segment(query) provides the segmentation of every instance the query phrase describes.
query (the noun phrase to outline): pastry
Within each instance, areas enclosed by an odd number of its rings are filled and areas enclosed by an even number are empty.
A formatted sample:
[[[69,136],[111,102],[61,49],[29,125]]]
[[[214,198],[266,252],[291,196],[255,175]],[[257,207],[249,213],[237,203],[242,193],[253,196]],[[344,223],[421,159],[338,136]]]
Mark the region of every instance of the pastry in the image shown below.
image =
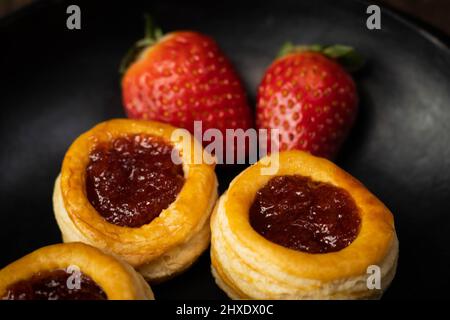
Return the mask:
[[[217,181],[214,170],[214,164],[194,160],[195,155],[203,150],[200,144],[184,129],[184,139],[180,139],[180,131],[171,126],[156,122],[122,119],[116,119],[99,124],[76,139],[65,155],[60,175],[56,180],[53,199],[54,212],[63,237],[64,242],[81,241],[118,255],[133,266],[150,282],[159,282],[171,277],[189,267],[208,246],[210,238],[209,218],[217,198]]]
[[[41,248],[10,264],[0,271],[0,299],[7,300],[143,300],[154,299],[153,293],[146,281],[131,266],[119,259],[105,253],[98,249],[82,243],[72,243],[68,244],[57,244]]]
[[[361,299],[378,298],[391,282],[395,274],[398,254],[398,243],[392,213],[357,180],[329,161],[301,151],[287,151],[264,158],[238,175],[231,183],[226,193],[219,199],[211,219],[212,238],[211,243],[212,271],[218,285],[233,299]],[[278,165],[272,174],[264,174],[263,170],[270,163]]]

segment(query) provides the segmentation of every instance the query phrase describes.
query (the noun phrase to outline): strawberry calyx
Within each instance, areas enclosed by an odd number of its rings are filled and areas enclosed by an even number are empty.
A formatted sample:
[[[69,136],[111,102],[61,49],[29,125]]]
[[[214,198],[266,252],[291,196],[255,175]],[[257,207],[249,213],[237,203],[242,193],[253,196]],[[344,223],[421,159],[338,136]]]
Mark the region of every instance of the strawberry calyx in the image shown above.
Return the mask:
[[[346,70],[350,72],[354,72],[360,69],[364,64],[365,60],[353,47],[339,44],[327,46],[317,44],[307,45],[295,45],[291,42],[286,42],[281,48],[276,58],[280,58],[289,54],[295,53],[308,52],[316,52],[322,54],[327,57],[336,61],[343,66]]]
[[[128,68],[136,59],[141,52],[148,47],[153,45],[158,42],[163,35],[162,30],[158,27],[156,27],[151,16],[148,14],[144,14],[145,24],[145,33],[144,37],[136,42],[127,52],[121,61],[119,68],[119,72],[122,76]]]

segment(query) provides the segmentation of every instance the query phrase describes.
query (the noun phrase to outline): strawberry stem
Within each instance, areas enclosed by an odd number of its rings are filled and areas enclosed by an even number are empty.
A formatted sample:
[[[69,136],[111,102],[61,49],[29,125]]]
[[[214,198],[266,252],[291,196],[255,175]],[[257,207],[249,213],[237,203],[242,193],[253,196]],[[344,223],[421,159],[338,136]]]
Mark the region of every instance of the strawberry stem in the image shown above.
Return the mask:
[[[152,38],[153,34],[153,20],[149,14],[147,12],[144,16],[145,22],[145,38]]]
[[[130,65],[135,61],[138,56],[143,50],[159,41],[160,38],[162,38],[163,34],[162,30],[154,25],[151,15],[145,13],[144,17],[145,21],[145,29],[144,38],[137,41],[135,43],[127,52],[121,61],[119,68],[119,72],[122,76]]]
[[[345,68],[348,72],[354,72],[358,70],[363,66],[365,61],[363,57],[352,47],[344,45],[338,45],[325,46],[317,44],[307,45],[295,45],[290,42],[286,42],[281,48],[277,56],[279,58],[291,53],[308,52],[316,52],[320,53],[329,58],[335,60]]]

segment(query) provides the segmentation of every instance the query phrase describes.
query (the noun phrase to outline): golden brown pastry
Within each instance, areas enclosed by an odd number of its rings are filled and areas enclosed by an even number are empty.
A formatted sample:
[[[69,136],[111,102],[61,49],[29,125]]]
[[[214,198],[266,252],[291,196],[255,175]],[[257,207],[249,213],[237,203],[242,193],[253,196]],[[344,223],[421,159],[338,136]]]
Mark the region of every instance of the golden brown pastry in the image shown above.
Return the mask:
[[[211,219],[212,239],[211,249],[212,271],[218,285],[233,299],[355,299],[378,298],[391,282],[395,274],[398,252],[398,244],[392,213],[357,180],[329,161],[300,151],[288,151],[267,157],[245,170],[232,181],[227,191],[218,202]],[[271,161],[275,161],[279,155],[279,165],[274,174],[264,175],[261,170]],[[379,270],[379,288],[376,280],[377,272],[372,270]]]
[[[44,247],[33,252],[10,264],[0,271],[0,299],[11,300],[143,300],[154,299],[153,293],[145,280],[131,266],[119,259],[105,253],[98,249],[82,243],[71,243],[69,244],[58,244]]]
[[[208,246],[210,238],[209,218],[217,197],[217,182],[213,164],[196,164],[194,157],[199,150],[203,152],[201,145],[187,132],[188,143],[175,134],[176,128],[156,122],[119,119],[101,123],[77,138],[66,153],[60,174],[55,183],[53,202],[55,215],[63,236],[64,242],[81,241],[118,255],[133,266],[149,281],[158,282],[166,279],[188,268]]]

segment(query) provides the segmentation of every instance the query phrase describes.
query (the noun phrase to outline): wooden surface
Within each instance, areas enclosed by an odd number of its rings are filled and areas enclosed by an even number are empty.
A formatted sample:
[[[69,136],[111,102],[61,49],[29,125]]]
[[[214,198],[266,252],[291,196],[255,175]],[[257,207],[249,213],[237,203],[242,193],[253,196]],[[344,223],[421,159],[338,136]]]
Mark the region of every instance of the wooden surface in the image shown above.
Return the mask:
[[[0,0],[0,17],[5,15],[32,2],[34,0]]]

